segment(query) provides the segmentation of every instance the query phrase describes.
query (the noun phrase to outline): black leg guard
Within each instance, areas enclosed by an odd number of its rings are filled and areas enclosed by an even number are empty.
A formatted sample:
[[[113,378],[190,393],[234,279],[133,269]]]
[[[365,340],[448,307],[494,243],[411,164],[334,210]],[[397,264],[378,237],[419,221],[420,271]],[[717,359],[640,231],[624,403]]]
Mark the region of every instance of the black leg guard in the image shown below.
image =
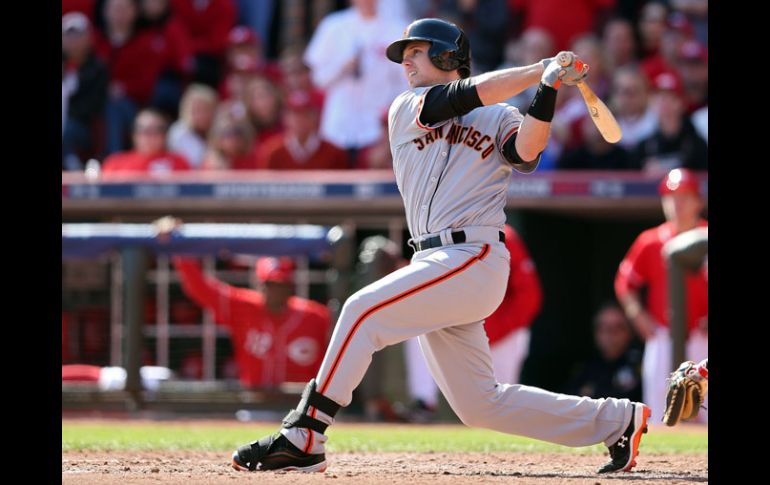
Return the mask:
[[[315,379],[311,379],[304,390],[302,396],[301,400],[296,409],[291,410],[283,420],[283,428],[288,429],[294,427],[308,428],[319,433],[323,434],[328,425],[318,420],[307,415],[308,409],[312,406],[333,418],[341,407],[339,404],[317,392]]]

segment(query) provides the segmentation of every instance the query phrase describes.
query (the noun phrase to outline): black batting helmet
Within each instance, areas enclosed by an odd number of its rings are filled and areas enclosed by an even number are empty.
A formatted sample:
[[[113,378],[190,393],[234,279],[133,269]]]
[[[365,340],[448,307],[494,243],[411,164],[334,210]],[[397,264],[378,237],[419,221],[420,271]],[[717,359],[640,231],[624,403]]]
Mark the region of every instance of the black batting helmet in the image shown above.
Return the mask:
[[[451,71],[458,69],[462,78],[470,77],[470,67],[471,57],[469,41],[466,35],[457,25],[441,19],[429,18],[415,21],[408,26],[404,33],[404,37],[390,44],[386,52],[388,59],[399,64],[403,62],[403,52],[407,43],[414,41],[426,41],[432,44],[429,50],[428,55],[433,64],[438,68],[445,71]],[[448,56],[441,55],[448,52]]]

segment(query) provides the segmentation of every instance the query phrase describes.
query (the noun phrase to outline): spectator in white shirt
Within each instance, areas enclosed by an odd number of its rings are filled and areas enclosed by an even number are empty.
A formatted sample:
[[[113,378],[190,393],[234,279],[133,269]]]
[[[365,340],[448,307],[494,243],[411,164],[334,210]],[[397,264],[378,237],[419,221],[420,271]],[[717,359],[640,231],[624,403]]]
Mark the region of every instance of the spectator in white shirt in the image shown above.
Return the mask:
[[[320,133],[323,138],[350,153],[351,163],[355,163],[358,153],[377,142],[381,133],[380,114],[387,109],[395,97],[408,88],[399,66],[389,61],[384,52],[391,41],[401,38],[406,26],[389,16],[377,15],[377,0],[351,0],[351,7],[328,15],[319,24],[305,52],[305,62],[311,67],[314,83],[327,94],[321,119]]]

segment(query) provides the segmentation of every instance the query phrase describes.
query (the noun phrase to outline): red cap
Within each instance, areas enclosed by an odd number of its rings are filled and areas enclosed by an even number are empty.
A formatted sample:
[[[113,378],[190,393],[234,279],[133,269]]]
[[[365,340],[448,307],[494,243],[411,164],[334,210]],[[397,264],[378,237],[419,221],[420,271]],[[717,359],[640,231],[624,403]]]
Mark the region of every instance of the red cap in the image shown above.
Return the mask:
[[[680,79],[674,72],[663,72],[654,77],[653,84],[654,91],[671,91],[680,96],[683,96],[683,87]]]
[[[679,51],[679,58],[684,61],[699,61],[704,63],[708,63],[708,50],[704,45],[699,42],[694,40],[690,40],[682,44]]]
[[[700,187],[699,182],[693,172],[687,169],[679,168],[670,171],[667,175],[661,182],[659,186],[659,192],[661,196],[679,192],[691,192],[697,195],[700,195]]]
[[[236,26],[229,31],[228,40],[229,47],[250,44],[259,45],[259,37],[253,29],[243,26]]]
[[[293,273],[295,268],[294,261],[289,257],[283,257],[277,258],[272,257],[268,258],[261,258],[257,261],[256,268],[256,274],[259,280],[263,282],[293,283]]]
[[[323,102],[321,98],[317,93],[306,91],[294,91],[289,93],[286,99],[286,108],[290,110],[303,111],[314,109],[319,110],[322,108]]]

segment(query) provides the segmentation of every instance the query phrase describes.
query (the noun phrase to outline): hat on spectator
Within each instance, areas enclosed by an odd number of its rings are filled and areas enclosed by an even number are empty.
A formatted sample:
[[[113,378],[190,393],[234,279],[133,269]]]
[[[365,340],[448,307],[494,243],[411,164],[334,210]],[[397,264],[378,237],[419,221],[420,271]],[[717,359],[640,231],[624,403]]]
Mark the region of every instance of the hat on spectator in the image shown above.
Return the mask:
[[[258,279],[264,283],[268,282],[287,283],[294,283],[293,274],[295,267],[294,261],[289,257],[282,257],[278,258],[272,257],[266,257],[258,259],[256,266],[256,274]]]
[[[706,63],[708,62],[708,50],[704,45],[699,42],[694,40],[690,40],[682,44],[679,51],[679,58],[683,61],[692,61]]]
[[[87,16],[79,12],[71,12],[62,16],[62,33],[67,33],[71,32],[84,33],[89,31],[90,27],[90,23]]]
[[[669,91],[679,96],[683,96],[683,87],[680,79],[674,72],[662,72],[655,77],[653,81],[653,89],[656,91]]]
[[[306,91],[294,91],[289,93],[286,99],[286,109],[296,111],[318,110],[322,109],[323,101],[317,93]]]
[[[659,186],[659,192],[661,196],[683,192],[690,192],[700,196],[700,188],[699,183],[694,173],[687,169],[681,168],[677,168],[670,171],[667,175],[661,182]]]
[[[243,26],[235,26],[230,31],[228,35],[228,43],[229,47],[244,45],[258,45],[260,41],[259,37],[253,29]]]

